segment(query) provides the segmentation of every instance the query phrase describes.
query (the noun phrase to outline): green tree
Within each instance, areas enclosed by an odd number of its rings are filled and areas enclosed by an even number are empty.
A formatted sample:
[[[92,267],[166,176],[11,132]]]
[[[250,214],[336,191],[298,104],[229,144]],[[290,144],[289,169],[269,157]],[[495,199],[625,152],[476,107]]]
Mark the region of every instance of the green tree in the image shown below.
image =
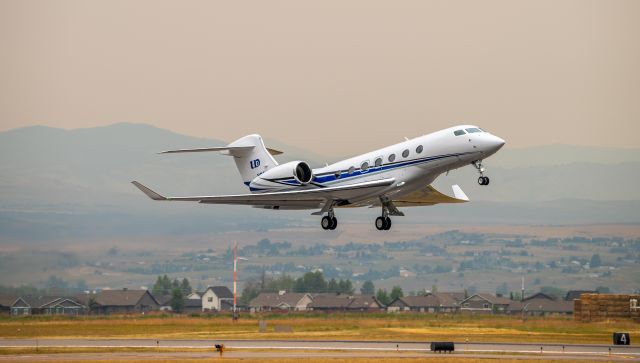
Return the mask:
[[[184,277],[181,283],[180,288],[183,294],[183,295],[187,296],[188,295],[192,292],[192,288],[188,279]]]
[[[603,294],[607,294],[611,293],[611,291],[609,287],[603,286],[599,286],[595,289],[597,293]]]
[[[390,299],[386,289],[379,288],[376,294],[376,299],[381,303],[386,306],[387,305],[390,303]]]
[[[504,282],[496,288],[496,295],[503,296],[505,296],[509,291],[506,282]]]
[[[341,278],[338,284],[338,288],[340,293],[348,294],[352,294],[354,293],[354,289],[352,284],[350,280],[349,279],[343,280]]]
[[[333,278],[328,282],[327,288],[327,292],[340,292],[339,286],[337,281]]]
[[[260,283],[255,281],[248,281],[244,286],[239,299],[240,303],[247,306],[250,302],[252,300],[259,295],[260,291]]]
[[[391,292],[389,296],[390,300],[390,302],[392,302],[396,299],[404,296],[404,294],[401,287],[397,285],[393,287]]]
[[[152,294],[155,296],[165,296],[170,294],[172,289],[171,282],[167,275],[163,275],[165,276],[158,276],[156,282],[152,288]]]
[[[590,263],[590,267],[593,268],[597,268],[601,266],[602,266],[602,262],[601,258],[599,254],[594,254],[591,258]]]
[[[180,313],[183,311],[184,305],[184,297],[180,288],[174,288],[171,293],[171,298],[170,303],[172,311],[176,313]]]
[[[361,294],[364,295],[374,295],[375,293],[375,287],[372,281],[368,280],[366,281],[365,281],[360,289]]]

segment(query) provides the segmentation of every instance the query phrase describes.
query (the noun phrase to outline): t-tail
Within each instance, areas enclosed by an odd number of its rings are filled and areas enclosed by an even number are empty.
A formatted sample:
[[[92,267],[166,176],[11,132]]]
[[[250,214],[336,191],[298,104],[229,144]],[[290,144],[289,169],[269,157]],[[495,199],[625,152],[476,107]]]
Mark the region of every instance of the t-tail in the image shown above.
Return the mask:
[[[243,137],[223,147],[200,148],[194,149],[183,149],[164,151],[160,154],[167,153],[202,152],[217,151],[225,155],[233,156],[238,170],[245,185],[249,185],[257,176],[278,165],[277,161],[271,156],[283,153],[277,150],[266,148],[261,136],[256,134],[252,134]]]

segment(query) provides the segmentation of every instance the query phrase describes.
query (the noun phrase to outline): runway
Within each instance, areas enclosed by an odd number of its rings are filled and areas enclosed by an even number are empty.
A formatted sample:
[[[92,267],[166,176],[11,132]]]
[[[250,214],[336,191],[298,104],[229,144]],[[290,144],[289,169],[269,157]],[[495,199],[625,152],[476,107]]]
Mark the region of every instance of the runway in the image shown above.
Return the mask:
[[[0,348],[38,347],[43,348],[113,348],[117,350],[109,354],[109,358],[119,360],[133,359],[196,359],[200,357],[212,358],[218,356],[214,348],[214,344],[224,344],[226,348],[225,357],[250,358],[297,358],[322,357],[331,358],[360,357],[364,358],[387,357],[438,357],[439,353],[430,352],[430,342],[365,341],[326,340],[322,341],[300,340],[172,340],[134,339],[0,339]],[[537,358],[543,359],[640,361],[640,346],[621,346],[586,344],[532,344],[510,343],[479,343],[465,342],[455,344],[455,355],[464,354],[464,357]],[[104,357],[105,353],[64,353],[17,355],[12,354],[0,356],[0,360],[17,360],[32,361],[36,359],[42,361],[61,359],[68,360],[78,360],[93,359],[92,355]],[[158,349],[158,351],[132,352],[116,351],[124,348],[135,348]],[[208,348],[211,352],[201,351]]]

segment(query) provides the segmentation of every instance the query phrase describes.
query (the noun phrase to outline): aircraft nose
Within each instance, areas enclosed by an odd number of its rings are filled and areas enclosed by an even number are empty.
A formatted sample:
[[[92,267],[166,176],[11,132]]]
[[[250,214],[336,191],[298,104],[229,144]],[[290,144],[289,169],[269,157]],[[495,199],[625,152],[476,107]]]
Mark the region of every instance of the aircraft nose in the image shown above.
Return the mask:
[[[486,144],[487,145],[488,153],[492,154],[496,152],[505,145],[506,141],[501,138],[494,135],[489,135],[489,137]]]

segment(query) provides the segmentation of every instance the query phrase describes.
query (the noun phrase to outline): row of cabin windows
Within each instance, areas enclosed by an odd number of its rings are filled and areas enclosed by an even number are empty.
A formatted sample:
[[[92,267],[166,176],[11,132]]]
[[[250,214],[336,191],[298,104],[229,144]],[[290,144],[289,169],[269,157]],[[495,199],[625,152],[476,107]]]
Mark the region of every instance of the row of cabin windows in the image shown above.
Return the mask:
[[[380,167],[383,163],[383,158],[379,157],[375,159],[374,164],[375,167]],[[367,171],[370,166],[368,161],[364,161],[360,167],[362,171]],[[415,150],[417,154],[422,153],[424,149],[422,145],[418,145]],[[388,161],[391,163],[395,161],[396,155],[392,153],[388,157]],[[410,153],[409,149],[405,149],[402,153],[402,157],[407,158]],[[355,167],[351,166],[348,170],[349,176],[355,172]],[[335,175],[336,178],[340,178],[341,174],[340,172],[336,172]]]

